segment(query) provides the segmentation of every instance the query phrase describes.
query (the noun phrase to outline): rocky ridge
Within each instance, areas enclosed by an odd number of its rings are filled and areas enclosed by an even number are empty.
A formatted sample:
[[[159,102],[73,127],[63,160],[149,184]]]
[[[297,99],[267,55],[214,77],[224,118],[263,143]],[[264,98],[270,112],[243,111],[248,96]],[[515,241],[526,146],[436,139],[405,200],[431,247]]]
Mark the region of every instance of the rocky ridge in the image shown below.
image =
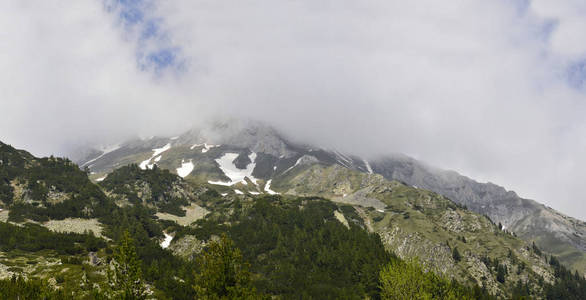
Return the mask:
[[[193,171],[184,178],[190,182],[204,183],[228,179],[215,160],[227,153],[239,154],[234,164],[240,167],[249,163],[255,163],[252,175],[257,180],[256,184],[239,184],[228,187],[216,186],[222,193],[264,193],[264,187],[268,181],[272,180],[275,191],[303,195],[307,194],[303,189],[311,189],[312,179],[324,175],[316,168],[313,173],[307,173],[308,179],[293,190],[284,190],[278,185],[298,171],[316,165],[329,166],[333,165],[366,174],[375,173],[389,180],[395,180],[440,194],[477,213],[488,216],[495,224],[501,223],[505,228],[528,241],[534,242],[543,249],[559,257],[563,263],[586,274],[586,223],[564,215],[535,201],[521,198],[513,192],[491,183],[480,183],[452,171],[440,170],[403,155],[392,155],[370,160],[314,146],[296,144],[289,141],[272,128],[258,122],[217,124],[206,129],[192,130],[173,138],[156,137],[144,140],[136,140],[121,144],[116,150],[107,153],[85,151],[94,155],[79,160],[80,165],[86,164],[93,173],[93,179],[102,177],[115,168],[128,163],[138,163],[152,156],[153,150],[169,144],[171,148],[161,154],[157,165],[175,172],[186,160],[194,164]],[[367,183],[362,191],[349,196],[344,191],[348,189],[348,182],[336,182],[337,186],[328,196],[355,204],[364,202],[368,190]],[[256,158],[254,162],[248,160],[248,156],[254,152]]]

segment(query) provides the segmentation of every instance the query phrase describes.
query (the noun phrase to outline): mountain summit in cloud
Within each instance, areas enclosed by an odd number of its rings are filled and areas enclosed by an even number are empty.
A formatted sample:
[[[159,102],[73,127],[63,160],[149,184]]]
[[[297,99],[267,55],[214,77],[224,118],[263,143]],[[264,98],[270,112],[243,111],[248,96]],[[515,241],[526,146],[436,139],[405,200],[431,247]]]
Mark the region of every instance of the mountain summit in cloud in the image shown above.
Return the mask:
[[[586,212],[584,208],[586,164],[586,1],[572,0],[335,1],[81,0],[66,3],[62,0],[27,1],[2,0],[0,8],[0,298],[151,298],[177,299],[226,298],[480,299],[501,298],[586,299]]]
[[[232,187],[238,190],[256,194],[270,194],[275,190],[280,193],[298,195],[299,191],[292,183],[298,174],[306,171],[314,166],[334,166],[364,174],[378,174],[388,180],[395,180],[417,188],[433,191],[477,213],[488,216],[494,223],[522,238],[534,242],[541,248],[558,256],[561,262],[584,272],[586,265],[586,222],[572,218],[532,200],[521,198],[514,192],[492,183],[481,183],[452,171],[442,170],[407,156],[393,153],[372,158],[361,157],[355,154],[342,152],[315,144],[298,144],[286,138],[275,129],[260,122],[231,120],[227,122],[217,122],[205,127],[194,129],[174,137],[154,137],[123,142],[116,148],[104,151],[83,151],[92,155],[77,159],[78,164],[89,169],[93,178],[103,180],[116,168],[133,163],[144,169],[158,167],[167,169],[192,182]],[[336,181],[332,190],[321,186],[314,191],[327,197],[339,197],[339,201],[347,201],[372,205],[377,201],[363,197],[363,192],[344,188],[344,178],[329,178]],[[314,180],[321,182],[320,175],[312,175],[309,185]]]
[[[109,144],[134,136],[169,135],[220,117],[250,118],[270,123],[286,134],[300,140],[370,157],[391,152],[405,153],[444,168],[454,169],[484,181],[503,182],[524,197],[534,198],[575,217],[586,218],[582,205],[586,144],[584,62],[586,51],[583,1],[452,1],[448,3],[390,1],[370,3],[308,1],[282,2],[260,0],[244,3],[212,3],[208,1],[81,1],[65,6],[52,0],[34,4],[20,1],[3,1],[0,5],[0,26],[4,28],[0,45],[0,93],[3,115],[0,119],[0,135],[5,141],[25,147],[40,155],[69,153],[76,145]]]

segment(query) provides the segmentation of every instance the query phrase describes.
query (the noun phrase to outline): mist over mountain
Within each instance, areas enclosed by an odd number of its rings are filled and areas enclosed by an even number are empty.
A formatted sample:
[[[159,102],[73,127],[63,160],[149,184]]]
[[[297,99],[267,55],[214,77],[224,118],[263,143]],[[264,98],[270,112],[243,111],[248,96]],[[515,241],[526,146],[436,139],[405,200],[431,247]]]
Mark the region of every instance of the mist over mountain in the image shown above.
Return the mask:
[[[443,168],[453,169],[479,180],[501,183],[524,197],[537,199],[566,213],[584,219],[582,179],[586,176],[586,140],[584,76],[585,43],[577,37],[584,34],[582,1],[566,1],[554,5],[546,1],[458,1],[440,4],[429,1],[407,4],[395,1],[367,4],[300,1],[285,4],[266,1],[224,4],[201,1],[143,1],[81,1],[64,7],[54,0],[35,4],[19,1],[4,1],[0,6],[0,25],[5,28],[0,45],[3,54],[0,60],[0,95],[4,114],[0,121],[0,137],[7,142],[28,149],[39,155],[64,155],[80,145],[110,144],[133,136],[173,135],[208,120],[229,117],[260,120],[277,128],[288,137],[370,157],[388,153],[404,153]]]
[[[90,177],[98,181],[107,179],[114,170],[129,164],[135,164],[143,169],[162,168],[167,169],[190,181],[197,183],[233,187],[242,193],[260,194],[269,192],[274,186],[283,194],[320,195],[338,201],[383,209],[384,205],[374,198],[364,196],[372,191],[371,175],[398,181],[412,187],[433,191],[470,210],[488,217],[494,223],[524,239],[557,256],[562,263],[583,272],[586,268],[586,222],[572,218],[538,202],[518,196],[515,192],[492,183],[482,183],[453,171],[444,170],[401,154],[391,154],[370,158],[315,144],[304,144],[288,139],[276,129],[260,122],[232,120],[211,123],[206,126],[190,130],[175,136],[138,138],[119,143],[112,147],[80,151],[74,158],[75,162],[91,173]],[[369,180],[364,179],[359,190],[347,186],[354,176],[351,172],[367,174]],[[339,168],[347,171],[336,171],[333,175],[326,172],[308,172],[318,167]],[[264,189],[259,181],[267,182]]]
[[[373,161],[354,155],[312,145],[302,145],[286,140],[275,129],[259,124],[216,123],[212,127],[191,130],[178,136],[135,139],[106,148],[86,151],[88,155],[76,164],[67,159],[51,157],[39,158],[0,142],[0,226],[3,254],[0,258],[0,293],[3,297],[27,295],[35,297],[69,295],[75,299],[114,298],[125,293],[140,299],[145,294],[157,298],[191,299],[203,293],[215,295],[225,293],[222,289],[201,289],[213,283],[239,287],[233,293],[249,293],[276,297],[361,298],[365,295],[414,298],[427,294],[440,299],[455,298],[487,299],[533,297],[551,299],[581,299],[586,295],[584,239],[586,223],[563,215],[530,200],[522,199],[498,186],[479,183],[455,173],[433,169],[405,156],[390,156]],[[235,282],[213,274],[226,274],[226,270],[237,273]],[[402,285],[405,281],[423,286],[416,290]],[[216,266],[220,259],[236,269]],[[24,258],[28,267],[20,267]]]
[[[299,0],[295,1],[131,0],[2,0],[0,8],[0,299],[549,299],[586,299],[586,155],[586,1],[500,0],[407,1]]]

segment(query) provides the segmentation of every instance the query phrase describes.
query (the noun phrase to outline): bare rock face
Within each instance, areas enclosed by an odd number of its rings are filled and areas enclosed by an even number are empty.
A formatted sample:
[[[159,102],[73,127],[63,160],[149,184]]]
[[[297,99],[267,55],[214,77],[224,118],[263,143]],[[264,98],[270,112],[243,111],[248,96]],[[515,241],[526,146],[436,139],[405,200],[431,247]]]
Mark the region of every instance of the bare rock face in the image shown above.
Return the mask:
[[[469,256],[466,260],[467,265],[470,273],[470,276],[480,283],[482,287],[486,288],[491,294],[495,295],[499,293],[498,284],[491,274],[491,271],[487,267],[481,260],[474,256]]]
[[[168,248],[176,255],[185,259],[191,260],[198,254],[203,250],[207,242],[198,240],[195,236],[191,235],[187,235],[173,242]]]
[[[89,252],[88,255],[88,264],[92,265],[93,266],[97,266],[101,264],[102,263],[102,259],[99,258],[95,252]]]
[[[238,148],[247,149],[256,153],[262,153],[278,157],[282,157],[286,158],[291,157],[296,153],[280,134],[273,128],[259,122],[251,121],[228,120],[223,122],[217,122],[201,128],[194,129],[178,137],[175,143],[188,145],[202,143],[227,145]]]
[[[253,123],[246,127],[239,130],[236,134],[230,135],[222,139],[222,143],[233,145],[238,147],[247,148],[256,153],[263,153],[275,156],[276,157],[292,157],[296,152],[291,150],[290,148],[275,130],[269,127],[260,125],[262,124]]]
[[[479,183],[455,172],[436,169],[406,156],[390,156],[371,163],[374,172],[382,175],[389,180],[396,180],[441,194],[475,212],[488,216],[493,222],[502,224],[506,230],[510,231],[527,240],[535,241],[538,246],[546,251],[558,256],[563,263],[586,274],[586,223],[564,215],[535,201],[521,198],[514,192],[506,190],[502,187],[491,183]]]
[[[434,271],[444,274],[448,274],[455,270],[450,248],[443,244],[435,243],[423,237],[418,233],[409,233],[405,232],[398,227],[394,227],[391,229],[379,233],[384,244],[396,254],[403,259],[409,259],[415,257],[421,258],[423,264]]]
[[[446,211],[442,216],[441,220],[444,228],[445,229],[451,232],[458,233],[464,231],[464,226],[465,226],[460,215],[455,211],[451,210],[446,210]]]

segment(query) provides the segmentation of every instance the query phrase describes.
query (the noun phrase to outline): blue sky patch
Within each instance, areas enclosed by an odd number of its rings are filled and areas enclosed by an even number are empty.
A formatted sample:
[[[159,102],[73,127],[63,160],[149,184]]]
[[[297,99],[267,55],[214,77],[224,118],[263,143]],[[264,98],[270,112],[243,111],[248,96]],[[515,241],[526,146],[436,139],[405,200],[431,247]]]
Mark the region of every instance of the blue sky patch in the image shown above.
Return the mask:
[[[106,2],[106,8],[109,12],[118,14],[118,17],[125,31],[136,31],[138,34],[136,58],[137,65],[141,70],[148,71],[155,71],[157,74],[166,69],[173,69],[178,70],[182,69],[184,64],[180,62],[178,58],[180,49],[171,43],[165,32],[161,27],[163,20],[153,15],[155,7],[151,0],[116,0]]]

